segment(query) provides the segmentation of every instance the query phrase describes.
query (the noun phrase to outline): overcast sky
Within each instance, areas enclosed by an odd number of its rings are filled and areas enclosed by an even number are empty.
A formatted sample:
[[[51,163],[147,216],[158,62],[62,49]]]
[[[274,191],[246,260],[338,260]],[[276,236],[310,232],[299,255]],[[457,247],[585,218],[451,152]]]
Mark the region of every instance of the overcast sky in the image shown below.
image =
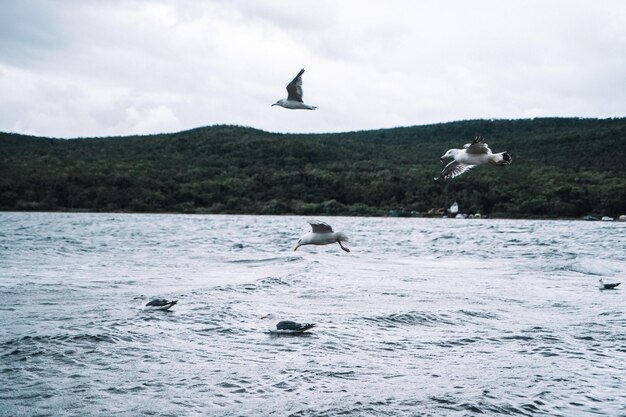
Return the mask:
[[[174,1],[0,0],[0,131],[59,137],[104,136],[170,132],[217,124],[238,124],[276,132],[332,132],[427,124],[477,118],[523,118],[548,116],[583,117],[622,117],[626,115],[626,1],[557,1],[460,1],[274,0]],[[285,85],[304,67],[304,102],[318,107],[316,111],[290,110],[270,105],[286,95]]]

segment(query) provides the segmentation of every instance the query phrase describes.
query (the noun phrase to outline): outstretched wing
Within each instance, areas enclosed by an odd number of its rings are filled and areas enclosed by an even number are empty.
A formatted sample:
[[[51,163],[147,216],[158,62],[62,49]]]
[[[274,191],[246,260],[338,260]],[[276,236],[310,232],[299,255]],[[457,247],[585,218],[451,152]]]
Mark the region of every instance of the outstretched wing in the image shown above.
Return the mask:
[[[464,147],[467,154],[487,154],[492,153],[488,145],[482,142],[483,138],[477,135],[474,140],[469,144],[465,144]]]
[[[456,161],[452,161],[445,167],[437,179],[436,177],[435,180],[442,179],[450,179],[460,175],[474,167],[474,165],[468,165],[460,163]]]
[[[480,144],[483,140],[484,139],[480,136],[475,136],[475,138],[471,141],[473,142],[464,145],[464,148],[467,148],[472,145]]]
[[[324,222],[315,220],[317,221],[308,221],[312,228],[312,232],[315,233],[332,233],[333,231],[331,226]]]
[[[288,84],[286,88],[288,93],[288,100],[303,102],[302,79],[301,77],[305,70],[304,71],[304,67],[293,80]]]

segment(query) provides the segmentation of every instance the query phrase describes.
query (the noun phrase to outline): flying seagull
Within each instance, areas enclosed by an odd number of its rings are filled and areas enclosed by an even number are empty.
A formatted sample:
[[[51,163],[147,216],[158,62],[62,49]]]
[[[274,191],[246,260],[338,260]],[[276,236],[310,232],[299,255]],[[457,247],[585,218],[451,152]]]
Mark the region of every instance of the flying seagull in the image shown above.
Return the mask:
[[[598,286],[600,290],[609,290],[614,289],[621,284],[619,283],[609,283],[605,284],[602,279],[599,279],[599,283]]]
[[[302,79],[301,77],[305,70],[304,71],[304,67],[293,80],[288,84],[286,88],[288,93],[288,99],[281,99],[276,102],[271,106],[277,105],[289,109],[302,109],[315,110],[317,106],[311,106],[303,103]]]
[[[155,299],[150,301],[145,305],[146,309],[167,311],[168,310],[178,302],[177,300]]]
[[[270,333],[277,334],[301,334],[306,331],[316,326],[315,324],[309,323],[304,324],[289,320],[280,320],[274,325],[270,325]],[[272,313],[266,315],[261,317],[261,319],[268,319],[273,321],[277,320],[277,316]]]
[[[307,245],[323,245],[337,243],[340,245],[341,249],[347,252],[351,252],[348,248],[342,245],[342,242],[347,242],[348,238],[343,232],[334,232],[331,226],[326,223],[319,221],[310,221],[308,222],[311,226],[312,230],[301,237],[294,248],[295,252],[300,246]]]
[[[490,163],[499,166],[509,165],[512,161],[511,156],[506,152],[493,154],[488,145],[482,142],[482,137],[476,136],[474,140],[469,144],[465,144],[463,149],[449,149],[440,159],[441,163],[446,158],[453,158],[453,161],[447,164],[441,173],[435,180],[446,179],[450,179],[460,175],[472,168],[485,163]]]

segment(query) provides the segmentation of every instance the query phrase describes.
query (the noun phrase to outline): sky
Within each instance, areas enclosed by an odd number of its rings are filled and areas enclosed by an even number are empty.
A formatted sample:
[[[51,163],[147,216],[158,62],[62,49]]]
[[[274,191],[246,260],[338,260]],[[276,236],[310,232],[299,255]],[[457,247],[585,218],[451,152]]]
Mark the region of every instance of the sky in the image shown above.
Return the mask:
[[[626,2],[619,0],[402,1],[386,0],[279,0],[135,1],[109,0],[0,0],[0,131],[62,138],[148,134],[180,131],[209,125],[234,124],[282,133],[337,132],[420,125],[470,119],[512,119],[542,117],[626,117]],[[304,103],[317,106],[316,111],[290,110],[270,105],[287,95],[285,88],[301,68],[307,69],[303,76]]]

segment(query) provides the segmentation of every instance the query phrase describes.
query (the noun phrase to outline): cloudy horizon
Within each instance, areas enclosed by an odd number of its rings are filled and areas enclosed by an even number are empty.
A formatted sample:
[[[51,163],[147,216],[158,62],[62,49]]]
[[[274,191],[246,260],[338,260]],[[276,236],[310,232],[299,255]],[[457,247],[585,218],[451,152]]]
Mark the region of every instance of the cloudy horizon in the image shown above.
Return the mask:
[[[239,1],[36,1],[5,1],[0,21],[0,131],[54,137],[110,136],[175,132],[208,125],[231,124],[284,133],[317,133],[375,129],[475,119],[512,119],[542,117],[625,117],[626,96],[626,3],[615,1],[516,1],[438,2],[322,1],[290,2],[277,0],[258,3]],[[285,85],[304,67],[304,102],[318,107],[316,111],[288,110],[270,105],[286,95]]]

